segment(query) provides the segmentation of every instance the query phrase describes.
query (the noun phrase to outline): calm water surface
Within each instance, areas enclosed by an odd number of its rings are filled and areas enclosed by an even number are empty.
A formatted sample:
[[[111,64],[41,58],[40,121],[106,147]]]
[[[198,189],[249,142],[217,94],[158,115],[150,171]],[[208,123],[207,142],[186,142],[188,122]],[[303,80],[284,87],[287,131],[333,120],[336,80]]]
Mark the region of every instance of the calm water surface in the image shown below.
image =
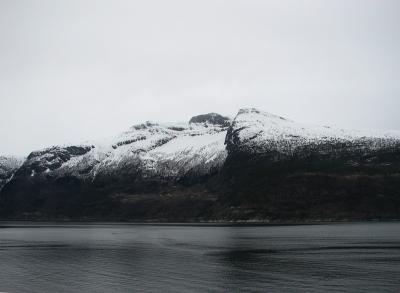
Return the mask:
[[[169,226],[100,224],[27,224],[1,223],[0,228],[0,291],[11,292],[200,292],[400,292],[400,223],[329,224],[325,225],[232,227],[222,226]]]

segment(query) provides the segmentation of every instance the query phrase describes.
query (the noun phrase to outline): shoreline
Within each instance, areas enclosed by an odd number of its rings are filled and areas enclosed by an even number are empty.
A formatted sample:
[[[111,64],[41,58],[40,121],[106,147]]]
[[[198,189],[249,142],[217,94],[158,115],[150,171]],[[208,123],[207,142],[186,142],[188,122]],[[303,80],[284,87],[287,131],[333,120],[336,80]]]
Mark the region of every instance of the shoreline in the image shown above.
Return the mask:
[[[94,221],[84,220],[80,221],[76,220],[0,220],[0,228],[15,227],[30,227],[75,226],[81,226],[85,225],[90,226],[102,225],[107,226],[115,226],[119,225],[134,226],[170,226],[183,227],[187,226],[202,227],[246,227],[269,226],[295,226],[318,225],[341,224],[353,224],[390,223],[399,223],[400,219],[376,219],[372,220],[346,220],[302,221],[279,221],[273,222],[257,221],[215,221],[193,222],[178,222],[136,221]]]

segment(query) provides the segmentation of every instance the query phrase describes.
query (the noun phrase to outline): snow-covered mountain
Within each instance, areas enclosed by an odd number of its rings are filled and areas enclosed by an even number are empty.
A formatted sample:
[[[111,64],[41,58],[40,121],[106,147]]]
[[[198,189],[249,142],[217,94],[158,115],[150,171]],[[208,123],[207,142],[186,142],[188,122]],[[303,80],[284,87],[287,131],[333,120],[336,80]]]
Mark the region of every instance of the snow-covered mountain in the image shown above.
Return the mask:
[[[200,174],[205,174],[216,168],[220,168],[227,156],[227,152],[224,145],[227,129],[230,123],[229,119],[220,115],[212,113],[210,114],[193,117],[189,123],[165,123],[161,124],[149,122],[133,126],[128,130],[114,137],[100,141],[95,141],[73,146],[57,146],[38,151],[32,152],[24,163],[18,174],[29,175],[33,181],[37,177],[48,178],[52,177],[73,176],[92,182],[97,176],[106,176],[122,169],[134,169],[139,172],[141,176],[146,177],[179,178],[189,173]]]
[[[250,108],[240,110],[233,121],[218,114],[212,113],[193,117],[189,123],[164,123],[160,124],[149,122],[133,126],[126,131],[114,137],[100,141],[95,141],[73,146],[57,146],[38,151],[32,152],[24,163],[21,172],[32,177],[45,176],[60,176],[69,175],[92,181],[99,175],[106,176],[124,168],[134,168],[144,177],[180,178],[190,173],[201,175],[207,174],[212,170],[221,168],[228,154],[228,149],[235,149],[252,153],[265,153],[274,151],[280,154],[291,155],[303,151],[305,146],[347,145],[365,151],[396,146],[400,140],[400,132],[392,131],[383,132],[336,129],[326,126],[317,126],[302,124],[265,112]]]
[[[110,138],[76,145],[56,146],[31,153],[22,164],[16,161],[0,164],[1,187],[5,184],[1,194],[5,213],[17,217],[22,213],[36,217],[53,217],[57,208],[64,217],[87,215],[100,218],[97,213],[116,216],[123,214],[127,218],[140,218],[159,217],[161,213],[167,218],[174,217],[186,206],[182,218],[212,217],[230,218],[239,216],[251,217],[249,210],[257,211],[257,217],[278,213],[273,209],[279,193],[285,198],[290,194],[307,193],[315,195],[321,192],[333,194],[339,190],[343,193],[362,190],[354,176],[368,176],[366,183],[380,186],[385,182],[400,182],[396,177],[400,172],[400,131],[367,131],[339,129],[327,126],[307,125],[255,109],[240,109],[234,120],[215,113],[194,116],[189,122],[173,123],[159,123],[147,122],[133,126],[126,131]],[[320,176],[338,176],[341,187],[336,189],[335,184],[329,183],[324,191],[318,190],[322,178],[316,179],[309,174],[323,174]],[[234,204],[247,205],[246,210],[230,210]],[[295,176],[303,176],[300,182],[291,183]],[[386,194],[390,188],[386,188],[375,192]],[[259,202],[258,206],[248,210],[255,202]],[[230,205],[228,211],[221,206]]]
[[[291,120],[252,108],[238,110],[240,111],[232,123],[227,136],[227,144],[239,148],[244,151],[261,153],[275,151],[282,154],[291,155],[299,151],[304,151],[304,147],[312,145],[316,146],[329,145],[347,145],[365,151],[377,150],[383,148],[389,148],[397,145],[400,140],[400,131],[357,130],[341,129],[328,126],[321,126],[298,123]]]

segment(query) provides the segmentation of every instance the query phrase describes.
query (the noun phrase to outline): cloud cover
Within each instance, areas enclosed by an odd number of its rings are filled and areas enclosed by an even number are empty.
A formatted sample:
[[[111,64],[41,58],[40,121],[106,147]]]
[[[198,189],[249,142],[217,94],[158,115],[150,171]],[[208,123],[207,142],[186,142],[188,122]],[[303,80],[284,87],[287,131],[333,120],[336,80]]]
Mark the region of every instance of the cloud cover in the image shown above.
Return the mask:
[[[399,1],[343,0],[334,1],[254,0],[157,1],[99,0],[1,0],[0,8],[0,154],[26,155],[29,151],[54,144],[73,143],[118,133],[133,124],[147,120],[164,121],[185,121],[195,114],[214,112],[234,116],[240,107],[254,107],[304,122],[330,124],[347,127],[399,129],[400,87],[400,38]]]

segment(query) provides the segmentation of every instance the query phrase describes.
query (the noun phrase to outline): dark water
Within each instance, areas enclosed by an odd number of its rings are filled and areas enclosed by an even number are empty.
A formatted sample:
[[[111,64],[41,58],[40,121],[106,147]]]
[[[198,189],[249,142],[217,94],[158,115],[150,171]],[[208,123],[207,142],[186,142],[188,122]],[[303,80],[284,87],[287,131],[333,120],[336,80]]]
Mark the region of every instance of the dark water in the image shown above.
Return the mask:
[[[329,224],[325,225],[236,227],[206,226],[176,226],[71,224],[67,225],[22,225],[2,223],[0,227],[0,291],[11,292],[295,292],[400,292],[400,223]]]

